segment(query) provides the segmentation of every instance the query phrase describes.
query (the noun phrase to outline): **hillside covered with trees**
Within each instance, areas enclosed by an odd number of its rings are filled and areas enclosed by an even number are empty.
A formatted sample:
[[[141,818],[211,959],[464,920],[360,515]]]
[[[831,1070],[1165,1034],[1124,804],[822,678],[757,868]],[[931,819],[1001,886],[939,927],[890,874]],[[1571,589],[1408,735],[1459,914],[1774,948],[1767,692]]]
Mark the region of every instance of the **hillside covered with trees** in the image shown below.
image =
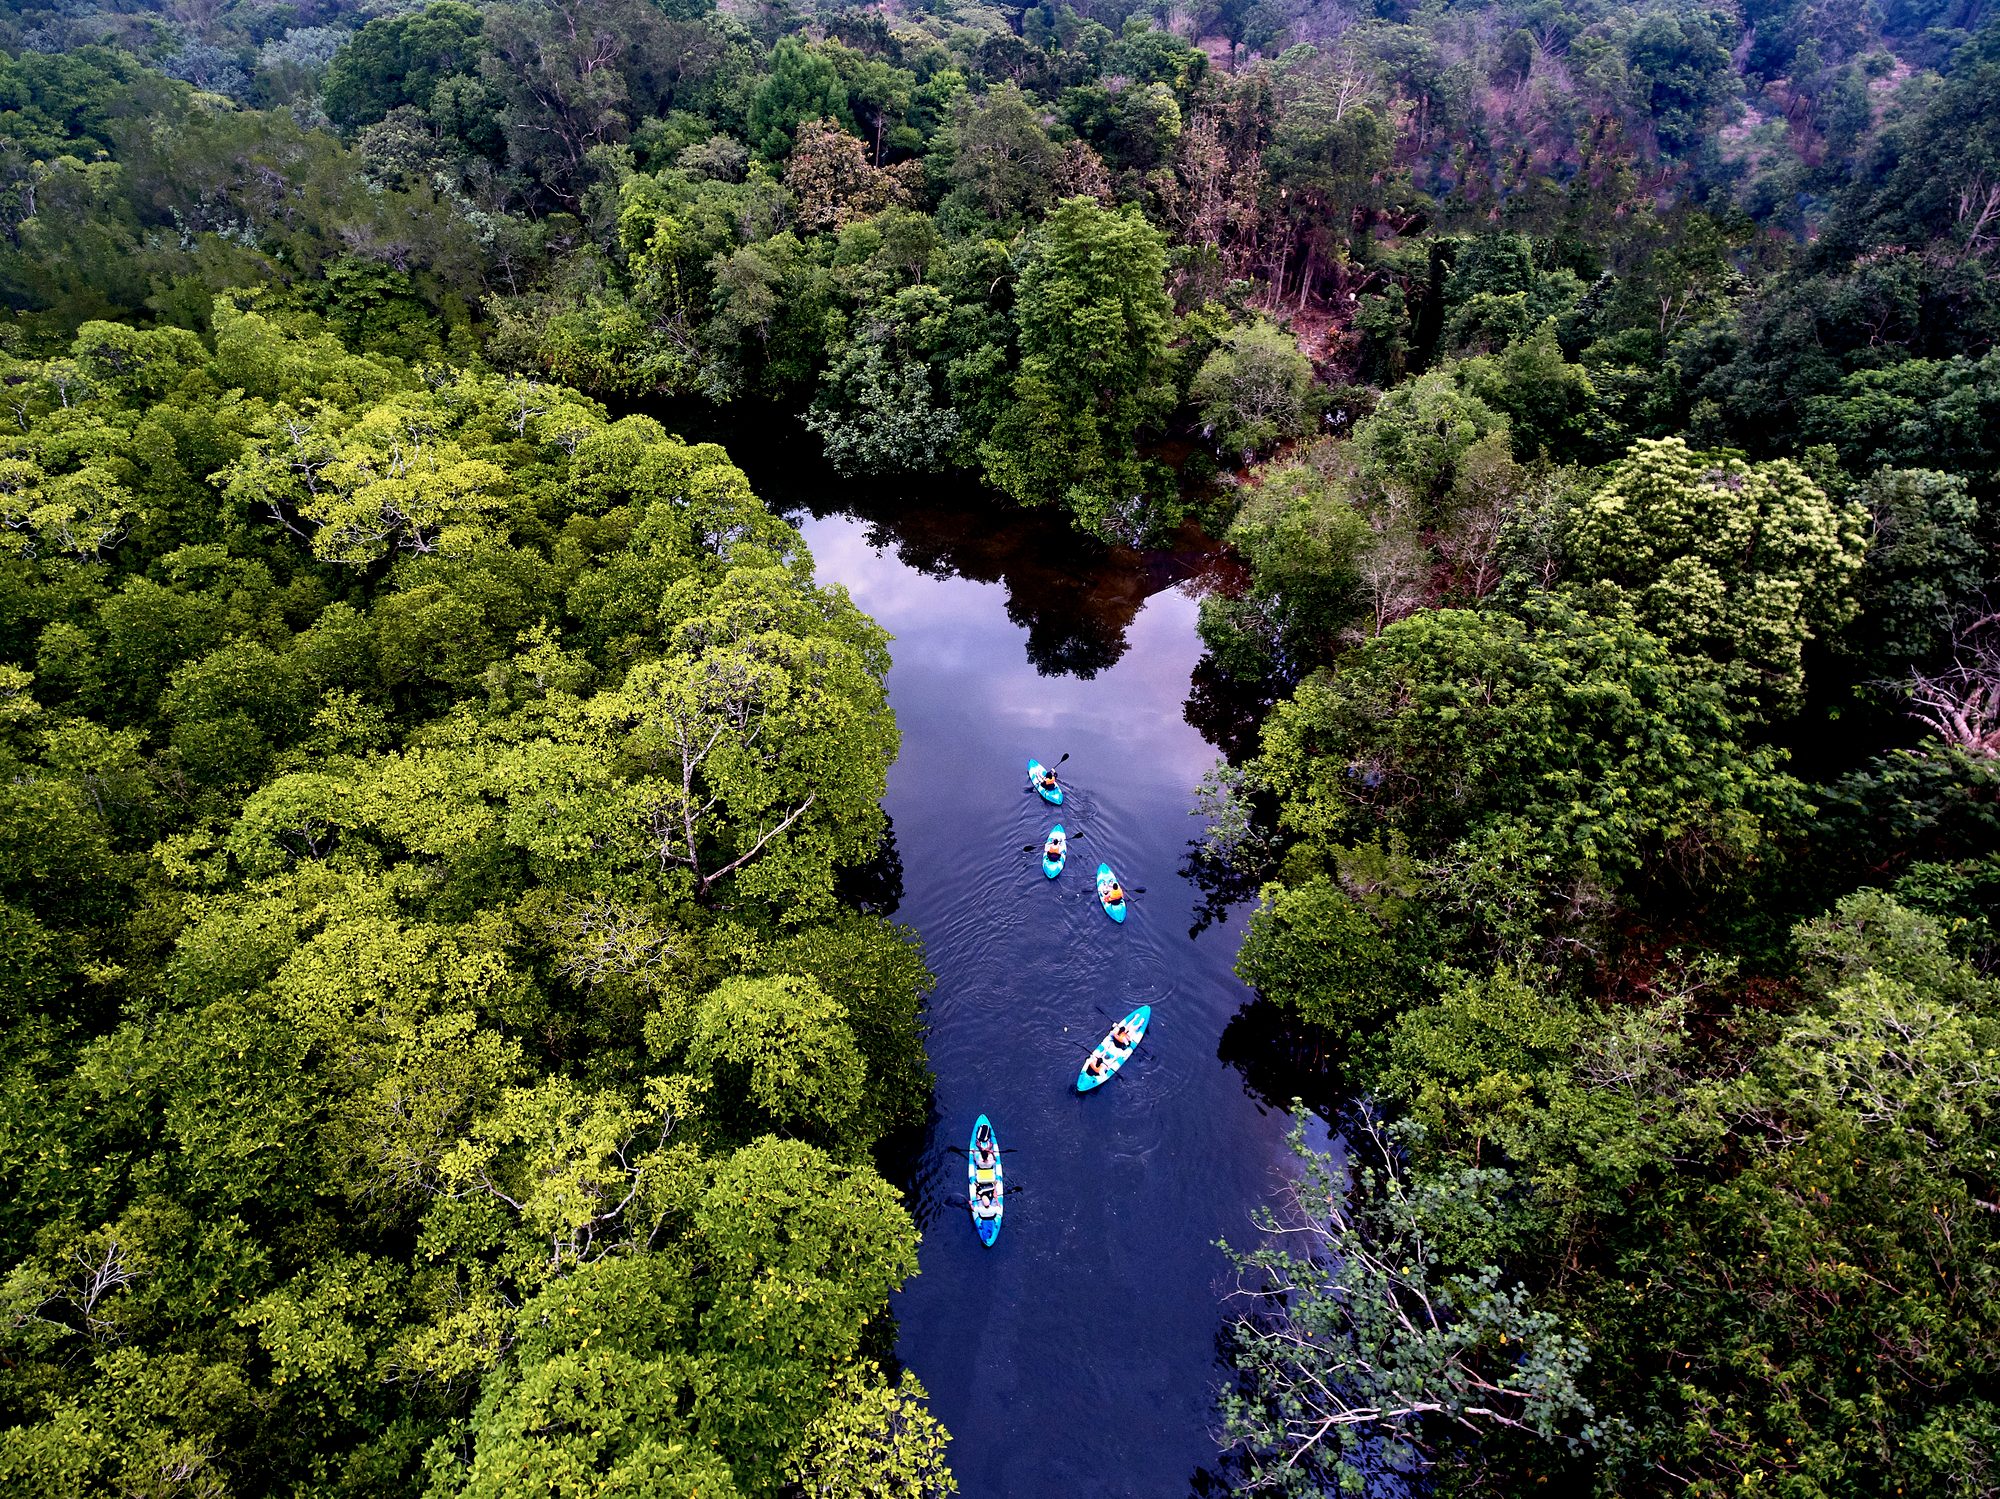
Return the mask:
[[[1269,1244],[1242,1237],[1220,1440],[1230,1481],[1267,1494],[1424,1482],[1458,1493],[1985,1495],[2000,1475],[2000,795],[2000,29],[1979,1],[1331,4],[798,6],[681,0],[7,2],[0,25],[0,962],[11,1003],[0,1043],[0,1481],[20,1494],[947,1494],[944,1433],[887,1352],[917,1238],[882,1147],[927,1117],[922,955],[871,898],[891,855],[879,799],[899,740],[882,686],[891,646],[699,428],[812,447],[859,483],[956,479],[1134,545],[1206,526],[1245,564],[1202,602],[1205,692],[1234,706],[1190,868],[1220,902],[1255,902],[1239,969],[1354,1106],[1347,1164],[1311,1158]]]

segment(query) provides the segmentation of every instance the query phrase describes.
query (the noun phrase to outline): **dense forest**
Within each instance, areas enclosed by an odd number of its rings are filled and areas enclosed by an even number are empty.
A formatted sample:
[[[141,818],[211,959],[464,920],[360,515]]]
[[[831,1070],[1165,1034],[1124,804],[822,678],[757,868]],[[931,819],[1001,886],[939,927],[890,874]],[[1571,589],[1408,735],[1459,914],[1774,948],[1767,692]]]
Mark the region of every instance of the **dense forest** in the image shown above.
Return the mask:
[[[1339,1159],[1307,1153],[1264,1238],[1235,1236],[1217,1461],[1244,1491],[1985,1496],[2000,1483],[2000,36],[1980,0],[1519,0],[798,4],[741,0],[5,1],[0,34],[0,962],[9,999],[0,1046],[0,1480],[11,1494],[947,1494],[955,1485],[920,1383],[893,1364],[889,1299],[917,1262],[884,1142],[926,1120],[922,953],[879,909],[894,851],[879,803],[899,739],[882,685],[891,646],[717,446],[672,435],[726,422],[882,485],[941,475],[1133,546],[1207,527],[1243,560],[1203,601],[1200,714],[1222,747],[1189,869],[1219,904],[1254,904],[1239,969],[1351,1107]]]

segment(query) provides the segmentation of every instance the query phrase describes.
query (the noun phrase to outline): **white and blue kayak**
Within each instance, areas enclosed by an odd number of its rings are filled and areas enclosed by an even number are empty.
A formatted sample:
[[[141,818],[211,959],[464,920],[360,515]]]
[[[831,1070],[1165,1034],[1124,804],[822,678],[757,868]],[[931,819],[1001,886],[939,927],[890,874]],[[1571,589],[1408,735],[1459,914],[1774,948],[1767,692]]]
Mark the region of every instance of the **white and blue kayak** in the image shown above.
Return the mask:
[[[1150,1020],[1150,1006],[1141,1006],[1122,1019],[1091,1053],[1077,1077],[1077,1090],[1081,1093],[1091,1091],[1116,1075],[1134,1053],[1144,1036]]]
[[[1066,833],[1062,824],[1056,824],[1051,830],[1043,846],[1042,867],[1047,878],[1054,879],[1061,874],[1066,862]]]
[[[1060,783],[1051,788],[1042,785],[1043,766],[1038,760],[1030,759],[1027,763],[1027,773],[1031,786],[1050,804],[1058,806],[1062,805],[1064,798],[1064,792]]]
[[[983,1114],[975,1122],[968,1148],[968,1203],[976,1231],[985,1247],[992,1247],[1000,1232],[1004,1208],[1003,1170],[997,1136],[987,1116]]]
[[[1119,882],[1108,864],[1101,862],[1097,869],[1096,886],[1099,899],[1107,915],[1115,921],[1121,923],[1125,920],[1127,912],[1127,901]],[[1111,891],[1119,889],[1119,897],[1114,901],[1111,897]]]

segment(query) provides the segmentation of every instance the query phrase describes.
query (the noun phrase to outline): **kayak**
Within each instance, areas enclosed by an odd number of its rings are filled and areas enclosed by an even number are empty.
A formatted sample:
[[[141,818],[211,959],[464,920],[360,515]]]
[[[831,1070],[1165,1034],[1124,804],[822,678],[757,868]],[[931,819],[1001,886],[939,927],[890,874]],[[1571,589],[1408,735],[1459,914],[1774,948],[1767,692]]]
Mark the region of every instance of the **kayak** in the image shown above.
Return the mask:
[[[1059,784],[1052,789],[1044,788],[1040,782],[1043,767],[1039,761],[1031,759],[1027,762],[1027,773],[1032,787],[1050,804],[1058,806],[1062,805],[1064,798],[1064,788]]]
[[[1056,824],[1052,829],[1044,844],[1042,866],[1047,877],[1053,879],[1060,875],[1066,863],[1066,834],[1062,824]],[[1051,840],[1057,845],[1057,852],[1053,858],[1048,854],[1047,847]]]
[[[1125,920],[1127,912],[1127,900],[1121,899],[1114,903],[1106,900],[1106,891],[1117,881],[1108,863],[1100,863],[1097,871],[1096,884],[1100,902],[1107,915],[1120,924]]]
[[[975,1124],[968,1148],[968,1201],[976,1231],[984,1245],[991,1248],[999,1235],[1004,1208],[1003,1174],[997,1136],[986,1115],[981,1114]],[[991,1165],[980,1165],[980,1138],[983,1131],[992,1142]],[[992,1183],[992,1205],[990,1213],[983,1215],[979,1188],[985,1183]]]
[[[1143,1038],[1150,1019],[1150,1006],[1142,1006],[1129,1014],[1119,1025],[1131,1033],[1129,1043],[1121,1047],[1113,1039],[1117,1027],[1093,1050],[1077,1077],[1077,1089],[1080,1093],[1090,1091],[1113,1077],[1132,1055]],[[1097,1070],[1093,1073],[1093,1063]]]

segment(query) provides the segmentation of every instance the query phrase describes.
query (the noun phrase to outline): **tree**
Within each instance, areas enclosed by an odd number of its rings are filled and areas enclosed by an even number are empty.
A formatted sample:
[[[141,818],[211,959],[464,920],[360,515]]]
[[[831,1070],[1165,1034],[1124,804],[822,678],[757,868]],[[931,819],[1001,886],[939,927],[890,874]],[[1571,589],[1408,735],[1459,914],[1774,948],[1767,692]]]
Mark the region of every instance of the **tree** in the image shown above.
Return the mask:
[[[1436,370],[1396,387],[1354,431],[1362,476],[1377,493],[1405,499],[1424,524],[1433,524],[1448,512],[1462,462],[1477,445],[1507,430],[1506,418],[1460,382],[1450,370]]]
[[[1746,747],[1716,685],[1682,666],[1660,640],[1625,622],[1592,617],[1552,602],[1523,615],[1434,609],[1403,620],[1366,642],[1334,670],[1309,678],[1268,722],[1256,774],[1281,798],[1281,826],[1319,851],[1373,838],[1380,827],[1402,830],[1419,859],[1434,858],[1459,841],[1516,822],[1551,859],[1549,875],[1559,882],[1587,870],[1615,878],[1661,862],[1692,872],[1752,856],[1767,835],[1766,817],[1786,814],[1793,788],[1772,751]]]
[[[1516,456],[1524,462],[1542,457],[1562,462],[1591,461],[1603,455],[1603,425],[1598,408],[1597,392],[1586,369],[1564,359],[1553,324],[1547,321],[1494,354],[1468,360],[1456,368],[1467,389],[1505,418]]]
[[[328,64],[321,99],[328,116],[344,130],[353,131],[379,120],[400,105],[428,111],[440,80],[475,70],[478,40],[482,24],[478,11],[458,0],[438,0],[413,14],[373,18],[352,34]]]
[[[1681,153],[1698,140],[1718,110],[1735,97],[1736,81],[1728,52],[1718,41],[1703,17],[1648,16],[1630,34],[1624,47],[1634,90],[1646,115],[1651,119],[1664,152]]]
[[[746,1100],[755,1110],[760,1128],[751,1133],[780,1130],[834,1144],[849,1138],[867,1086],[866,1068],[848,1024],[847,1012],[810,978],[786,977],[730,980],[706,997],[697,1008],[688,1063],[706,1074],[742,1074],[723,1092]]]
[[[959,1489],[944,1460],[949,1436],[924,1407],[925,1390],[907,1369],[894,1386],[883,1379],[854,1378],[807,1433],[787,1476],[811,1499],[841,1499],[864,1493],[882,1499],[947,1499]]]
[[[1700,1190],[1679,1189],[1628,1231],[1640,1253],[1628,1274],[1643,1288],[1644,1320],[1618,1318],[1598,1364],[1629,1369],[1620,1391],[1642,1423],[1623,1458],[1630,1471],[1652,1464],[1724,1488],[1760,1472],[1834,1491],[1858,1474],[1914,1492],[1947,1493],[1992,1458],[1992,1375],[2000,1366],[2000,1330],[1979,1285],[1999,1234],[1984,1198],[1986,1152],[1994,1148],[1996,997],[1992,987],[1951,956],[1938,926],[1867,890],[1799,929],[1796,943],[1814,1003],[1790,1018],[1741,1073],[1695,1104],[1723,1176]],[[1822,1401],[1876,1412],[1868,1432],[1819,1416]],[[1891,1339],[1884,1357],[1856,1358],[1853,1351],[1878,1335]],[[1801,1376],[1812,1380],[1813,1401],[1793,1400]]]
[[[1942,643],[1958,609],[1980,587],[1983,552],[1979,539],[1980,510],[1962,478],[1934,471],[1884,469],[1860,484],[1854,498],[1868,511],[1872,535],[1856,588],[1857,614],[1840,636],[1841,648],[1857,653],[1869,669],[1882,676],[1896,674],[1908,663],[1925,661]]]
[[[833,63],[820,51],[807,46],[794,36],[786,36],[772,49],[769,72],[751,101],[748,118],[749,143],[768,162],[784,161],[792,152],[802,126],[824,118],[849,131],[855,125],[847,104],[847,92]]]
[[[0,648],[0,966],[13,1006],[0,1025],[0,1482],[23,1492],[644,1493],[773,1492],[807,1456],[828,1481],[945,1487],[941,1434],[912,1387],[884,1390],[862,1343],[914,1263],[915,1229],[866,1156],[885,1129],[922,1118],[921,958],[887,923],[842,906],[837,870],[882,848],[881,777],[894,752],[885,637],[838,588],[819,588],[797,531],[763,507],[725,454],[543,383],[358,356],[290,309],[242,312],[231,298],[212,309],[214,341],[92,324],[55,360],[19,361],[0,480],[28,546],[2,559],[9,620]],[[113,484],[126,529],[93,557],[52,547],[44,505],[78,473]],[[827,1148],[755,1138],[771,1128],[811,1134]]]
[[[955,193],[975,211],[1002,228],[1039,217],[1052,205],[1061,154],[1042,128],[1031,103],[1011,84],[993,90],[977,101],[965,100],[953,132],[952,178],[957,185]]]
[[[1866,547],[1862,512],[1856,504],[1835,505],[1801,468],[1785,459],[1752,466],[1733,456],[1698,452],[1677,438],[1640,442],[1613,470],[1609,481],[1575,511],[1567,539],[1572,596],[1600,611],[1624,610],[1697,668],[1714,674],[1739,712],[1780,714],[1796,703],[1804,687],[1803,651],[1806,640],[1853,617],[1854,588]]]
[[[1425,1466],[1439,1439],[1461,1430],[1511,1429],[1554,1443],[1594,1446],[1602,1440],[1579,1382],[1589,1354],[1556,1314],[1490,1264],[1468,1273],[1447,1269],[1435,1241],[1455,1220],[1476,1216],[1507,1189],[1504,1173],[1469,1171],[1452,1181],[1406,1177],[1380,1125],[1369,1119],[1360,1163],[1341,1168],[1304,1148],[1302,1120],[1291,1141],[1305,1165],[1282,1218],[1268,1214],[1259,1226],[1281,1244],[1230,1255],[1238,1273],[1230,1332],[1238,1385],[1223,1396],[1224,1446],[1244,1459],[1248,1493],[1308,1496]]]
[[[491,533],[486,520],[503,502],[504,470],[487,459],[475,457],[449,435],[452,418],[433,396],[411,394],[374,406],[332,433],[321,432],[309,418],[287,411],[277,416],[270,437],[227,478],[227,491],[239,503],[255,505],[295,534],[308,537],[317,557],[354,566],[368,566],[400,550],[420,555],[463,556]]]
[[[880,786],[895,752],[895,732],[879,679],[886,666],[884,636],[837,590],[823,592],[782,566],[729,568],[709,596],[692,577],[668,590],[662,627],[679,648],[631,668],[619,686],[582,700],[558,693],[547,734],[509,754],[516,771],[504,786],[509,842],[557,866],[654,881],[676,896],[711,902],[727,881],[736,896],[788,905],[794,922],[826,911],[837,865],[868,858],[880,837]],[[638,568],[631,581],[642,588],[650,579]]]
[[[864,1168],[844,1168],[807,1144],[765,1137],[728,1157],[695,1207],[693,1229],[710,1265],[701,1343],[713,1372],[703,1426],[715,1435],[747,1488],[773,1484],[824,1407],[825,1382],[855,1359],[865,1325],[886,1307],[890,1292],[915,1271],[916,1231],[892,1188]]]
[[[785,165],[785,183],[799,201],[800,226],[813,231],[837,230],[907,199],[904,174],[870,165],[861,142],[828,119],[804,121],[797,128],[795,142]]]
[[[1012,398],[980,452],[987,476],[997,487],[1025,504],[1063,503],[1083,523],[1109,534],[1143,524],[1144,467],[1135,448],[1141,434],[1171,404],[1167,343],[1171,311],[1164,285],[1165,251],[1161,237],[1134,208],[1109,211],[1086,198],[1072,198],[1055,210],[1044,224],[1018,288],[1016,314],[1020,361]]]
[[[1312,417],[1312,368],[1292,337],[1264,320],[1227,331],[1196,373],[1190,392],[1205,425],[1224,455],[1245,457],[1304,433]]]
[[[938,401],[927,366],[896,351],[892,332],[872,322],[829,365],[804,424],[822,438],[829,463],[842,474],[932,474],[949,467],[963,427],[956,411]]]
[[[667,53],[666,19],[658,7],[633,0],[533,0],[529,3],[492,6],[485,11],[480,78],[502,103],[500,123],[512,161],[529,167],[549,193],[572,210],[580,207],[594,149],[624,141],[635,120],[650,112],[658,82],[650,61]]]
[[[1986,613],[1958,623],[1952,633],[1950,664],[1938,671],[1912,670],[1908,686],[1911,715],[1924,723],[1943,744],[1961,752],[1988,759],[2000,758],[2000,613]]]
[[[1329,474],[1312,461],[1321,455],[1317,449],[1304,461],[1264,468],[1249,488],[1225,538],[1247,562],[1251,573],[1245,591],[1235,598],[1213,595],[1202,601],[1201,628],[1204,640],[1231,671],[1246,678],[1272,668],[1291,681],[1322,660],[1361,607],[1360,562],[1374,539],[1366,519],[1352,497],[1348,477],[1337,469]]]

